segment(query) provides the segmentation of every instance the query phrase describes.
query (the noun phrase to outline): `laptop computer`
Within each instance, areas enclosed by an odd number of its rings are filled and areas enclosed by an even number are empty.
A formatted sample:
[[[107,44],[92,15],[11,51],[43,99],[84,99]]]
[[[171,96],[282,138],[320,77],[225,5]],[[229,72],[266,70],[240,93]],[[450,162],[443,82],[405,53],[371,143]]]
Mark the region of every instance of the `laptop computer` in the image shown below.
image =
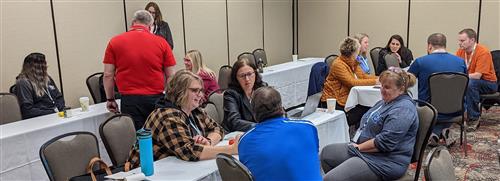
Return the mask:
[[[296,113],[290,116],[289,117],[293,119],[301,119],[315,112],[317,108],[321,98],[322,94],[320,91],[319,93],[317,93],[308,97],[306,101],[306,103],[303,110]]]

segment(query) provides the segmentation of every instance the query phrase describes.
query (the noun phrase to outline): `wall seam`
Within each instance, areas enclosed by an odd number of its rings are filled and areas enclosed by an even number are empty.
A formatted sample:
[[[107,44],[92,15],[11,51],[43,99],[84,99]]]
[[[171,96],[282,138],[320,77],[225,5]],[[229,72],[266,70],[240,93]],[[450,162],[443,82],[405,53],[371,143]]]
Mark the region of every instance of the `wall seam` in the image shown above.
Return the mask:
[[[64,97],[63,81],[62,76],[61,64],[59,52],[58,41],[56,28],[55,17],[54,9],[53,0],[50,0],[51,16],[52,20],[52,24],[53,28],[54,38],[56,53],[57,66],[59,75],[60,90],[63,97]]]

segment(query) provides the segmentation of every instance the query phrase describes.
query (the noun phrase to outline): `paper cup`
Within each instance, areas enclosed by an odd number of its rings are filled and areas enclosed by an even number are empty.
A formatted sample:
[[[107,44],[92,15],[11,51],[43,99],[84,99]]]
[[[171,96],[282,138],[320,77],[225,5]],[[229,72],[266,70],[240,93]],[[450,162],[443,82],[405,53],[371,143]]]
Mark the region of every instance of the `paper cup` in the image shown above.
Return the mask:
[[[79,101],[81,106],[82,111],[84,112],[89,110],[89,98],[87,97],[80,97]]]
[[[292,55],[292,58],[293,62],[299,61],[298,60],[298,55]]]
[[[332,113],[336,108],[336,99],[332,98],[328,98],[330,99],[327,99],[327,112]]]

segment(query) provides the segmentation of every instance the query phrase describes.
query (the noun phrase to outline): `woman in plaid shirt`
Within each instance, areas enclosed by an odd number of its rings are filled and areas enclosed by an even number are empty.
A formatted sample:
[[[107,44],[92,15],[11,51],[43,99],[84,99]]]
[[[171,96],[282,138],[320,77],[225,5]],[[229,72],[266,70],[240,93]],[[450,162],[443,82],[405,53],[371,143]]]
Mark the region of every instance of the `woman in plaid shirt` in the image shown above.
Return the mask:
[[[158,160],[170,156],[175,156],[183,160],[190,161],[195,161],[215,158],[217,153],[237,154],[238,142],[239,138],[237,138],[234,144],[223,146],[216,146],[224,136],[222,129],[213,119],[209,117],[205,111],[199,107],[200,100],[203,96],[203,82],[201,78],[192,72],[186,70],[182,70],[177,72],[167,86],[166,97],[157,104],[157,108],[150,114],[143,128],[151,129],[153,138],[153,150],[154,160]],[[134,168],[139,165],[139,153],[138,149],[132,148],[130,160]]]

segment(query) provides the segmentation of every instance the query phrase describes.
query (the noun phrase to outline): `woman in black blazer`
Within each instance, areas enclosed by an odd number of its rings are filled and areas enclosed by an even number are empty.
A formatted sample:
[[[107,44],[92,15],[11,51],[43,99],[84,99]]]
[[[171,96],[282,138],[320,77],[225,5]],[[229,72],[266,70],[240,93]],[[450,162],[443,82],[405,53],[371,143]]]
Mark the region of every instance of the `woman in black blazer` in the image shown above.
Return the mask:
[[[154,24],[150,27],[152,33],[153,33],[164,38],[168,43],[172,50],[174,46],[171,31],[167,22],[163,21],[162,14],[159,7],[156,3],[152,2],[151,2],[146,5],[145,10],[146,10],[152,14],[154,20]]]
[[[239,131],[247,131],[255,126],[256,121],[251,110],[251,106],[250,104],[253,91],[258,88],[267,85],[262,80],[261,76],[257,70],[256,66],[246,58],[242,58],[234,63],[231,74],[231,78],[228,89],[224,93],[224,115],[223,126],[228,132]]]
[[[376,71],[376,75],[378,75],[382,72],[388,69],[387,65],[386,64],[385,55],[390,54],[394,56],[399,60],[399,64],[401,68],[403,68],[408,67],[413,59],[413,57],[412,53],[409,49],[405,47],[403,39],[400,35],[392,35],[389,40],[387,44],[379,53],[379,58],[378,65]]]

